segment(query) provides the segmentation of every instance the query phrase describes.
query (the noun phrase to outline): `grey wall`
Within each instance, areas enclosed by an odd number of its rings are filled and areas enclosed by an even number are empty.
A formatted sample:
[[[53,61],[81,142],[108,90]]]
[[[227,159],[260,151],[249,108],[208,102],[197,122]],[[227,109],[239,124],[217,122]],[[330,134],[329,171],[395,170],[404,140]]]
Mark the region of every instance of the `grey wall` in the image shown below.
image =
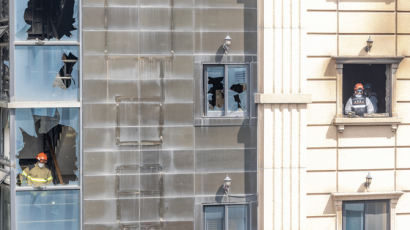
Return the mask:
[[[202,229],[202,204],[223,202],[221,186],[227,173],[232,179],[232,202],[252,202],[254,230],[256,222],[256,174],[256,111],[252,100],[251,105],[251,119],[243,119],[211,121],[202,118],[202,63],[250,63],[251,89],[256,87],[256,0],[105,0],[83,0],[83,86],[83,184],[84,230],[127,229],[145,229],[150,226],[156,229]],[[228,33],[232,38],[232,48],[228,56],[222,56],[221,44]],[[133,143],[126,145],[127,140],[141,140],[140,144]]]

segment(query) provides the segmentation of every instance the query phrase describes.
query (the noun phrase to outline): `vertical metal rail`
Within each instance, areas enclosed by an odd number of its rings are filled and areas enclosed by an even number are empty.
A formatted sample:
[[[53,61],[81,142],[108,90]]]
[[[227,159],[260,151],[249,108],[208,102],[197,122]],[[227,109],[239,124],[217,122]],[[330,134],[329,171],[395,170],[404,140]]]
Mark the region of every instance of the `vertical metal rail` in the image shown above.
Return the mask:
[[[79,77],[78,82],[82,82],[79,85],[79,99],[80,103],[79,114],[79,130],[78,128],[79,136],[79,170],[80,200],[80,230],[84,229],[83,228],[83,220],[84,216],[83,209],[83,172],[83,134],[82,130],[83,124],[83,102],[82,98],[83,92],[83,62],[82,29],[82,0],[79,0],[78,5],[78,26],[79,56],[78,60],[79,68]]]

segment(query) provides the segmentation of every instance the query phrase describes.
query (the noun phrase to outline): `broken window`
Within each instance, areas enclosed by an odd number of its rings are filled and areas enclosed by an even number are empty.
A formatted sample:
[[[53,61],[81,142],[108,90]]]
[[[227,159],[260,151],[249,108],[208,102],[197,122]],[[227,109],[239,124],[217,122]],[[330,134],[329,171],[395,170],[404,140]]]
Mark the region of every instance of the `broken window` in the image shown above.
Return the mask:
[[[345,64],[343,67],[343,104],[344,114],[350,116],[359,116],[356,114],[347,114],[346,108],[346,104],[353,95],[354,93],[354,87],[357,83],[361,83],[364,87],[363,94],[368,98],[374,109],[374,113],[370,114],[364,113],[363,116],[368,117],[382,116],[386,117],[391,116],[391,79],[388,65],[382,64],[374,64],[370,65],[364,64]]]
[[[15,62],[19,64],[19,67],[15,69],[15,99],[18,101],[51,101],[55,100],[62,101],[78,101],[78,93],[79,83],[78,79],[79,73],[78,55],[79,51],[78,47],[74,46],[17,46],[15,49]]]
[[[16,138],[16,156],[17,162],[16,167],[17,175],[17,184],[20,186],[33,186],[72,185],[79,185],[79,108],[37,108],[35,109],[16,109],[15,116],[16,130],[15,128]],[[40,167],[39,162],[37,157],[39,153],[44,153],[47,159],[45,166]],[[37,173],[41,175],[39,177],[29,173]],[[29,179],[30,175],[35,179]],[[42,168],[39,171],[38,167]],[[44,167],[48,170],[43,170]]]
[[[16,40],[37,40],[35,39],[44,40],[44,39],[51,40],[78,40],[78,0],[55,0],[51,1],[47,0],[20,0],[15,2],[16,26]]]
[[[10,45],[9,26],[9,0],[0,0],[0,100],[8,101],[9,95],[9,49]]]
[[[248,110],[248,65],[207,65],[204,67],[206,98],[206,116],[214,117],[227,116],[233,117],[246,115]]]
[[[76,230],[80,229],[80,190],[50,190],[48,191],[20,191],[16,192],[15,202],[16,202],[15,208],[17,228],[15,229],[21,229],[42,230],[46,229],[71,230]]]

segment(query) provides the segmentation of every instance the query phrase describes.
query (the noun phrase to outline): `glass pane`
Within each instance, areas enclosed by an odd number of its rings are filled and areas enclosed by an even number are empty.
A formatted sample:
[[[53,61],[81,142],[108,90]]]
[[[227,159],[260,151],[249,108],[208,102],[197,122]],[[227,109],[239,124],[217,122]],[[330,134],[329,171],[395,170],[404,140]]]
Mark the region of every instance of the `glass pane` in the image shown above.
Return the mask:
[[[224,210],[224,206],[206,206],[204,207],[205,217],[205,230],[223,230],[224,228],[224,215],[225,217]]]
[[[207,78],[207,115],[216,115],[216,113],[211,113],[215,111],[219,111],[219,115],[223,115],[222,114],[224,110],[225,98],[224,86],[225,82],[224,77],[224,66],[206,66],[205,71]]]
[[[4,185],[0,186],[0,214],[1,212],[0,221],[0,229],[10,229],[10,191],[8,186],[2,186]]]
[[[229,87],[228,96],[228,113],[234,116],[236,112],[239,116],[243,116],[243,113],[248,110],[248,101],[247,94],[248,96],[247,74],[247,70],[246,66],[228,66],[228,89]]]
[[[51,40],[78,40],[78,4],[79,0],[55,0],[51,1],[45,0],[19,0],[15,2],[15,21],[16,40],[31,40],[35,39],[44,40],[44,39]]]
[[[388,230],[389,228],[389,206],[388,201],[366,201],[365,206],[365,230]]]
[[[79,86],[78,73],[78,63],[79,49],[75,46],[18,46],[15,50],[15,63],[17,64],[15,70],[15,84],[14,88],[16,101],[55,101],[78,100],[78,90]]]
[[[16,109],[15,114],[16,152],[17,166],[16,164],[17,184],[23,186],[37,186],[69,184],[79,185],[79,108],[45,108],[43,109]],[[47,158],[44,166],[40,165],[41,161],[37,159],[39,153],[44,153]]]
[[[351,202],[353,203],[345,202],[347,203],[343,203],[343,230],[363,230],[364,222],[364,203],[360,202]]]
[[[22,191],[16,192],[16,214],[17,230],[23,230],[27,229],[34,230],[54,229],[63,230],[75,230],[80,228],[80,212],[79,208],[80,204],[79,195],[79,190],[58,190],[56,191]]]
[[[248,207],[245,205],[234,205],[232,206],[228,206],[228,230],[247,230],[248,228]]]

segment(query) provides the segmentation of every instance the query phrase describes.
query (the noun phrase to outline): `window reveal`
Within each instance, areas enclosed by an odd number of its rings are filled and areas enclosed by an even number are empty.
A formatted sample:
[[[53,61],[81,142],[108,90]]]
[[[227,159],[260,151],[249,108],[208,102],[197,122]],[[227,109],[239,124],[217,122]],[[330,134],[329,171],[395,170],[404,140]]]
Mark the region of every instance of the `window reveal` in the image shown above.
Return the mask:
[[[391,112],[391,108],[390,81],[389,72],[386,65],[380,64],[367,65],[357,64],[345,64],[343,72],[343,100],[344,110],[346,104],[352,96],[354,87],[357,83],[361,83],[364,87],[363,88],[363,93],[371,102],[374,109],[374,114],[367,113],[363,115],[366,117],[385,116],[389,116]],[[347,114],[345,110],[344,112],[345,116]]]

